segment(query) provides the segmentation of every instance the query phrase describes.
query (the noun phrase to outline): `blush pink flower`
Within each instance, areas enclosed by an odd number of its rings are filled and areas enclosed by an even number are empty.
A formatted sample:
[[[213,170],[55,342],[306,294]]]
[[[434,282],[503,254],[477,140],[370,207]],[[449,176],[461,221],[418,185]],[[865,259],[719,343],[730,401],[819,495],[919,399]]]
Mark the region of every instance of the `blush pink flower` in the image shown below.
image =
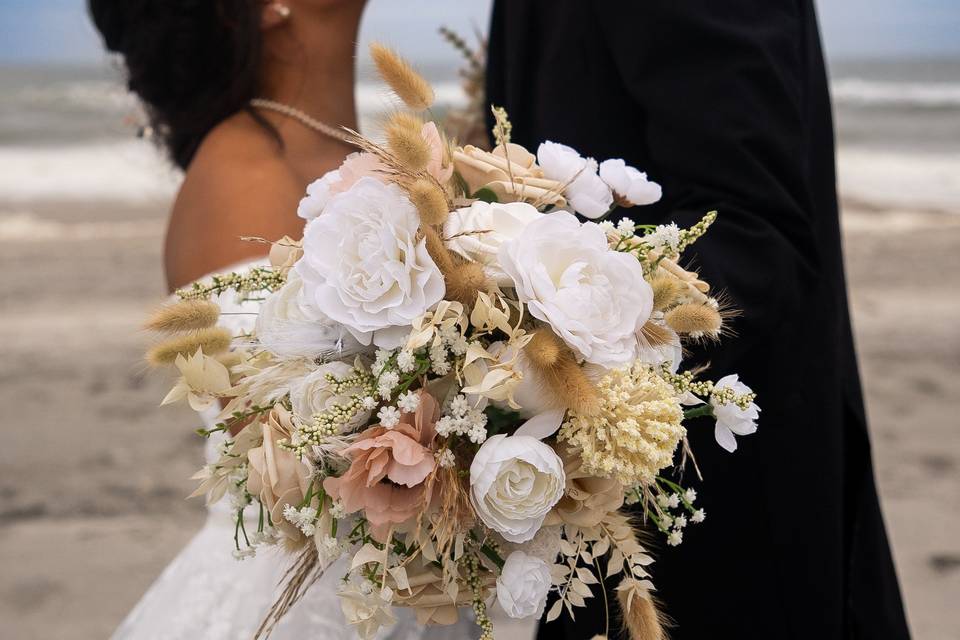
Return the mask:
[[[454,168],[451,162],[446,161],[446,151],[444,142],[435,123],[431,121],[422,125],[421,134],[430,150],[430,158],[426,166],[426,171],[441,184],[445,184],[452,176]]]
[[[426,499],[424,482],[437,466],[431,446],[436,434],[435,424],[440,414],[439,405],[433,397],[424,391],[419,391],[419,408],[413,413],[403,413],[398,424],[390,430],[378,425],[365,430],[356,442],[344,450],[344,455],[351,459],[351,467],[341,476],[324,479],[324,489],[333,499],[340,500],[346,513],[361,511],[374,527],[374,535],[381,538],[385,536],[389,526],[402,524],[410,520],[423,509]]]
[[[372,177],[386,183],[388,178],[383,171],[385,167],[374,154],[367,152],[354,152],[347,157],[338,169],[340,180],[333,184],[330,189],[330,195],[345,192],[363,177]]]

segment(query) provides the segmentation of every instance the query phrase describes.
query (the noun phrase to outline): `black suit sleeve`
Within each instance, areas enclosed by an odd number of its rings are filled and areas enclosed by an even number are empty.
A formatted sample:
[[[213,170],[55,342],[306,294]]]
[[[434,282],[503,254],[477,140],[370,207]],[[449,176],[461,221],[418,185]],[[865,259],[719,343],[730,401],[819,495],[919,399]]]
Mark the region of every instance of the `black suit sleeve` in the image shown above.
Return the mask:
[[[748,349],[751,336],[777,329],[818,277],[818,256],[810,222],[812,214],[807,181],[807,126],[805,121],[801,22],[788,3],[765,0],[718,2],[711,0],[644,0],[640,2],[592,2],[604,47],[609,47],[611,63],[643,123],[646,167],[664,186],[665,200],[657,210],[686,226],[710,209],[720,210],[719,222],[691,253],[715,287],[725,290],[745,315],[740,324],[746,341],[732,341],[737,350]],[[733,358],[729,344],[723,354]],[[632,210],[645,218],[644,210]]]

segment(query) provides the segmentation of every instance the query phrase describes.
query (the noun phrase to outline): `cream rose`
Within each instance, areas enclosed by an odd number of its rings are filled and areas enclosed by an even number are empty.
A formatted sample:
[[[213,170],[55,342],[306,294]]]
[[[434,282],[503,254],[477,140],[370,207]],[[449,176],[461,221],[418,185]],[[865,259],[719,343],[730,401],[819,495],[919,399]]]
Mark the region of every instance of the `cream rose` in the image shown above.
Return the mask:
[[[583,471],[583,462],[578,450],[558,443],[557,448],[564,465],[566,480],[565,494],[548,516],[545,525],[571,524],[578,527],[589,528],[597,525],[610,513],[620,508],[624,501],[624,489],[622,484],[613,478],[601,478]]]
[[[335,405],[345,406],[351,401],[350,396],[358,392],[356,388],[344,389],[338,394],[332,388],[330,377],[340,380],[353,376],[355,372],[354,366],[341,361],[332,361],[322,365],[307,375],[299,379],[291,385],[290,392],[291,405],[294,413],[299,419],[309,422],[313,416],[333,409]],[[370,411],[359,411],[345,428],[359,427],[366,423],[370,416]]]
[[[496,259],[500,246],[507,240],[516,238],[529,223],[541,217],[541,213],[528,203],[518,202],[500,204],[477,201],[469,207],[459,209],[451,213],[444,229],[448,247],[465,258],[484,264],[489,275],[500,284],[509,284],[510,280],[497,264]]]
[[[471,501],[480,519],[489,527],[511,542],[524,542],[533,538],[541,526],[546,516],[563,495],[565,480],[562,461],[549,446],[530,436],[508,436],[501,434],[488,438],[477,452],[470,469]]]
[[[501,267],[512,280],[520,301],[526,304],[531,315],[547,323],[576,352],[588,362],[610,368],[630,363],[635,359],[638,349],[637,332],[649,318],[653,305],[653,290],[644,279],[642,267],[635,257],[609,249],[604,231],[594,223],[581,224],[570,212],[556,212],[545,215],[528,225],[518,237],[502,244],[499,254]]]
[[[250,468],[246,489],[253,495],[257,496],[269,512],[275,527],[286,537],[294,541],[299,541],[304,537],[298,528],[286,520],[282,513],[287,504],[299,508],[305,496],[310,480],[311,471],[308,464],[299,459],[297,455],[279,446],[279,440],[289,439],[294,430],[291,413],[277,404],[262,425],[263,441],[261,446],[249,450],[247,456]]]
[[[602,162],[599,167],[600,178],[608,185],[618,199],[630,205],[637,206],[652,204],[661,199],[662,189],[658,183],[648,180],[647,175],[633,167],[628,165],[621,159],[610,159]]]
[[[443,276],[427,251],[425,239],[418,238],[419,219],[416,209],[398,186],[382,183],[374,178],[363,177],[347,191],[331,198],[323,215],[307,223],[303,242],[304,256],[294,267],[303,279],[303,295],[308,310],[322,313],[345,326],[361,344],[368,345],[372,342],[382,348],[398,347],[415,320],[444,298],[445,289]]]
[[[303,253],[300,240],[296,240],[287,236],[283,236],[280,240],[272,244],[269,253],[269,260],[270,264],[274,269],[285,272],[287,271],[302,257]]]
[[[524,201],[560,207],[567,205],[562,193],[562,183],[545,178],[542,170],[536,165],[536,157],[520,145],[508,144],[505,149],[502,145],[489,152],[470,145],[456,150],[454,154],[454,167],[467,184],[469,193],[472,194],[483,188],[489,189],[496,194],[500,202]]]
[[[552,583],[550,568],[546,562],[538,557],[526,554],[522,551],[514,551],[506,559],[496,584],[497,601],[510,618],[527,618],[533,616],[539,618],[544,612],[547,596]]]
[[[302,279],[295,270],[290,270],[287,281],[280,289],[270,294],[261,306],[256,322],[255,333],[260,344],[271,353],[281,357],[295,357],[340,356],[360,350],[360,344],[345,328],[316,310],[305,305],[302,296]]]
[[[546,177],[564,185],[564,194],[574,210],[591,219],[599,218],[608,212],[613,204],[613,196],[610,189],[597,173],[598,169],[596,161],[592,158],[585,158],[572,148],[562,144],[547,141],[538,146],[537,159]]]

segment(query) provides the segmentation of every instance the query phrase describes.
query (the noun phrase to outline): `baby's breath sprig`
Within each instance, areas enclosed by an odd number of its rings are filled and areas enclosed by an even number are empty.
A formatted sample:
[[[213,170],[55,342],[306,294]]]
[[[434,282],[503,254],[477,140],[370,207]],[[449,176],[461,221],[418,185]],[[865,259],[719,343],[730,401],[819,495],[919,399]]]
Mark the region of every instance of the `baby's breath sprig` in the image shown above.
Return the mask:
[[[693,371],[685,371],[676,373],[672,373],[669,369],[669,362],[661,367],[660,376],[674,387],[677,393],[682,395],[688,391],[698,396],[707,397],[714,391],[714,383],[708,380],[700,381],[695,379]]]
[[[480,577],[480,563],[477,557],[471,554],[466,559],[466,581],[473,594],[472,602],[472,606],[475,616],[475,621],[482,631],[479,640],[494,640],[493,629],[493,625],[488,614],[484,597],[484,591]]]
[[[512,124],[504,107],[491,106],[491,111],[493,115],[495,123],[492,132],[497,147],[511,143]]]
[[[360,368],[355,368],[352,374],[340,378],[328,372],[325,377],[331,394],[335,397],[345,396],[347,400],[342,403],[333,403],[324,412],[313,415],[309,423],[300,425],[292,441],[282,440],[280,446],[302,457],[315,446],[323,445],[327,439],[344,432],[346,426],[362,411],[371,409],[371,399],[376,390],[376,378],[370,373]]]
[[[243,295],[261,291],[271,292],[280,288],[286,281],[285,273],[268,267],[256,267],[243,274],[234,272],[212,276],[210,283],[196,282],[189,286],[179,290],[175,294],[182,300],[204,299],[215,295],[219,295],[231,290]]]
[[[710,211],[699,221],[688,229],[681,229],[679,235],[679,240],[677,250],[678,254],[702,237],[717,218],[718,211]]]
[[[673,386],[678,394],[689,392],[702,398],[706,398],[719,405],[734,404],[740,409],[747,410],[756,399],[756,394],[752,392],[739,394],[731,387],[717,387],[713,381],[707,380],[695,380],[693,371],[687,371],[676,373],[670,372],[668,366],[664,365],[659,372],[661,377]],[[708,415],[713,415],[712,407],[707,405],[694,407],[685,411],[685,418],[690,418]]]

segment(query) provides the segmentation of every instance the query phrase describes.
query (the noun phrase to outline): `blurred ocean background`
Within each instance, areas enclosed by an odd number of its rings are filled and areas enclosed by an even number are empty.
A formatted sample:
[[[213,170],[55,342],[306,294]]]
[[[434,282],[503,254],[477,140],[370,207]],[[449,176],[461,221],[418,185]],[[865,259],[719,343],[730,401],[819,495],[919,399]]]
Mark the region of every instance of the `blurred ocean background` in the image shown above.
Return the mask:
[[[149,142],[137,139],[136,132],[142,117],[133,98],[124,91],[120,69],[110,64],[75,66],[43,64],[0,65],[0,201],[24,205],[38,199],[100,199],[141,202],[171,196],[179,179]],[[868,208],[903,206],[960,213],[960,59],[838,60],[831,66],[831,81],[836,115],[841,183],[844,197]],[[436,81],[440,102],[457,103],[462,97],[455,75],[455,52],[444,48],[439,35],[433,34],[438,43],[433,59],[417,59],[418,64]],[[359,108],[367,120],[387,103],[381,85],[366,79],[357,88]],[[5,218],[16,212],[3,211]]]
[[[151,143],[135,136],[143,118],[125,90],[119,66],[103,54],[80,0],[0,0],[0,341],[4,349],[0,364],[0,601],[1,638],[77,640],[106,637],[203,522],[203,504],[183,499],[194,488],[189,478],[203,460],[194,415],[185,408],[156,408],[170,384],[162,375],[146,375],[141,355],[147,339],[139,330],[145,311],[163,298],[161,248],[166,216],[180,177]],[[960,457],[960,331],[960,2],[956,0],[821,0],[820,7],[836,115],[842,218],[852,311],[868,409],[878,484],[914,636],[919,640],[958,640],[960,633]],[[370,0],[361,31],[358,98],[365,128],[390,99],[372,77],[364,45],[375,38],[397,46],[434,82],[442,104],[460,101],[456,55],[436,31],[443,24],[466,36],[486,26],[490,0]]]
[[[4,219],[29,213],[29,201],[86,198],[141,202],[170,197],[179,179],[149,143],[134,136],[142,119],[134,100],[125,92],[119,64],[99,53],[97,38],[85,21],[80,0],[51,0],[39,3],[12,0],[0,13],[0,36],[7,35],[7,45],[0,45],[0,200],[6,208],[0,214]],[[862,1],[848,0],[844,10],[823,3],[823,21],[835,107],[841,188],[845,199],[869,208],[918,207],[927,210],[960,212],[960,53],[949,40],[938,46],[936,37],[927,33],[933,26],[915,25],[893,12],[886,22],[876,22],[884,7],[874,4],[858,24],[856,8]],[[361,37],[359,107],[366,120],[388,102],[381,86],[373,82],[363,44],[377,38],[399,45],[437,85],[440,101],[449,104],[462,99],[456,76],[457,56],[435,30],[445,23],[468,37],[485,28],[488,0],[443,4],[426,0],[390,3],[374,0],[368,8]],[[50,24],[70,35],[56,45],[52,39],[47,51],[30,43],[17,50],[17,41],[27,42],[29,36],[15,33],[17,22],[38,15],[35,5],[49,4],[77,20],[67,29],[63,18]],[[877,33],[873,41],[862,34],[873,23]],[[925,0],[919,4],[948,6],[943,1]],[[898,0],[880,0],[892,11]],[[897,28],[886,33],[887,22],[898,22]],[[917,5],[902,2],[901,13]],[[952,21],[960,30],[960,17],[953,15]]]

